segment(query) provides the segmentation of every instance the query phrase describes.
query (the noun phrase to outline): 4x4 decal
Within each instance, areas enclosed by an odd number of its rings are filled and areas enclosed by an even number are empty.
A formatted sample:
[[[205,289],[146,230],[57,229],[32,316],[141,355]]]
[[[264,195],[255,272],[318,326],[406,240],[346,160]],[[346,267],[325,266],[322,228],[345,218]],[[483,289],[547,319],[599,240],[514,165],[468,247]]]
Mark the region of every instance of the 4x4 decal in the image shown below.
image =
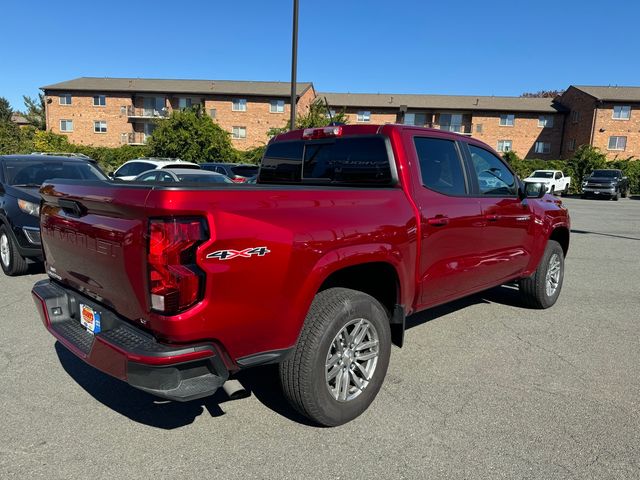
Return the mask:
[[[219,260],[229,260],[238,257],[249,258],[255,255],[259,256],[263,256],[270,252],[267,247],[250,247],[240,251],[231,249],[227,250],[220,250],[215,252],[209,253],[206,257],[207,259],[211,259],[215,258]]]

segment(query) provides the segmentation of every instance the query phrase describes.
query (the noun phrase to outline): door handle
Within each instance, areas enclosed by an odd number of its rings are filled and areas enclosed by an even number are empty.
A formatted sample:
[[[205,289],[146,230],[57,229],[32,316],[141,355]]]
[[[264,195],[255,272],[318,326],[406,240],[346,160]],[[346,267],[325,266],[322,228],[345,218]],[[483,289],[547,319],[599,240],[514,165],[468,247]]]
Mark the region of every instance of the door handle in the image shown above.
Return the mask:
[[[500,220],[501,216],[500,215],[492,214],[487,214],[486,216],[485,214],[485,219],[492,222]]]
[[[449,218],[443,215],[438,215],[435,217],[429,218],[427,221],[429,225],[434,226],[444,226],[448,224],[449,222]]]

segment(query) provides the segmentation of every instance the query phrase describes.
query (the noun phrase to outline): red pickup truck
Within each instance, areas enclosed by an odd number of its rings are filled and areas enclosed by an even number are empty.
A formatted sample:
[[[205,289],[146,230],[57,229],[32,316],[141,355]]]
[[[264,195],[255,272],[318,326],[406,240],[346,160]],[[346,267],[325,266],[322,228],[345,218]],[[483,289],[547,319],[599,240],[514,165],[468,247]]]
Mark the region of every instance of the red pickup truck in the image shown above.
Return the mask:
[[[569,215],[560,200],[546,194],[543,184],[523,184],[497,154],[478,140],[444,131],[397,125],[356,125],[299,130],[280,135],[268,144],[256,185],[140,184],[109,182],[53,181],[42,187],[41,232],[48,279],[36,283],[32,292],[45,327],[65,346],[89,364],[140,389],[165,398],[184,401],[210,395],[241,368],[278,362],[284,395],[298,411],[321,425],[338,425],[354,419],[368,407],[380,389],[387,370],[392,343],[402,346],[406,315],[508,282],[518,281],[525,303],[536,308],[552,307],[560,293],[569,241]]]

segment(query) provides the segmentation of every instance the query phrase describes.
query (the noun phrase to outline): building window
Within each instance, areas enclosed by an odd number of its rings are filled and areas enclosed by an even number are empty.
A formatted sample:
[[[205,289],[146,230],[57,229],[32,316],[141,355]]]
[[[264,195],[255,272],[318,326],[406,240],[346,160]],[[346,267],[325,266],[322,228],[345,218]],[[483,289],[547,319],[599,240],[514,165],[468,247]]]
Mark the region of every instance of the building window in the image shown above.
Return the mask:
[[[96,106],[106,106],[106,96],[104,95],[95,95],[97,96],[93,96],[93,105]]]
[[[538,119],[538,127],[545,128],[552,128],[554,123],[554,119],[553,116],[549,115],[540,115]]]
[[[73,132],[73,121],[71,120],[60,120],[60,131],[63,132]]]
[[[107,131],[107,122],[105,121],[94,121],[94,132],[97,133],[106,133]]]
[[[62,105],[71,105],[72,103],[72,98],[71,94],[61,94],[59,97],[59,104]]]
[[[369,111],[358,111],[357,114],[356,118],[357,122],[370,122],[371,118],[371,112]]]
[[[405,113],[404,118],[404,124],[407,125],[423,126],[426,125],[426,113]]]
[[[613,117],[611,118],[618,120],[629,120],[630,118],[631,107],[629,106],[614,106],[613,113]]]
[[[513,114],[501,114],[500,117],[499,125],[502,126],[514,126],[515,119],[515,115]]]
[[[610,136],[609,139],[608,148],[609,150],[624,151],[626,148],[627,137],[625,136]]]
[[[476,132],[479,133],[483,133],[483,124],[481,123],[477,124],[476,125]]]
[[[439,119],[440,129],[442,130],[459,133],[462,132],[462,114],[440,114]]]
[[[232,127],[232,138],[235,139],[246,139],[246,127],[245,127],[236,126]]]
[[[181,97],[179,98],[178,99],[178,108],[182,110],[183,109],[191,108],[192,106],[192,99],[188,97]]]
[[[217,113],[217,109],[213,108],[209,110],[209,115],[212,119],[216,119]]]
[[[336,115],[336,110],[333,109],[329,109],[326,114],[326,118],[329,118],[331,121]]]
[[[233,99],[232,104],[232,111],[241,111],[243,112],[247,110],[247,100],[245,99]]]
[[[574,123],[578,123],[580,119],[580,112],[575,110],[573,111],[572,112],[572,122]]]
[[[550,142],[536,141],[534,149],[535,153],[542,154],[549,154],[550,152],[551,146]]]
[[[574,151],[575,149],[576,144],[576,140],[574,139],[570,139],[568,142],[568,144],[567,149],[570,151]]]
[[[500,140],[498,141],[497,150],[500,152],[508,152],[512,150],[512,140]]]
[[[285,109],[285,101],[283,100],[271,100],[270,103],[270,113],[284,113]]]

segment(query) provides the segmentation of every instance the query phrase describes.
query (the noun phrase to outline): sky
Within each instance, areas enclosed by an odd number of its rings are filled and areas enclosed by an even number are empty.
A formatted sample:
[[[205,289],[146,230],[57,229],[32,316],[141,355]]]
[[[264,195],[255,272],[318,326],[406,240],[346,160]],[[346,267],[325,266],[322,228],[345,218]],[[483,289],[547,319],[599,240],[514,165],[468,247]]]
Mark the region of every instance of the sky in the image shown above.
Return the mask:
[[[530,91],[563,89],[570,85],[640,85],[640,33],[637,28],[640,9],[638,0],[540,0],[536,1],[474,0],[441,1],[423,0],[344,0],[338,1],[300,0],[298,70],[298,81],[311,81],[319,92],[412,93],[471,95],[518,95]],[[7,97],[16,111],[23,108],[22,95],[36,96],[40,87],[82,76],[289,81],[291,70],[291,26],[293,0],[239,0],[231,1],[107,0],[101,3],[82,0],[0,0],[0,96]]]

